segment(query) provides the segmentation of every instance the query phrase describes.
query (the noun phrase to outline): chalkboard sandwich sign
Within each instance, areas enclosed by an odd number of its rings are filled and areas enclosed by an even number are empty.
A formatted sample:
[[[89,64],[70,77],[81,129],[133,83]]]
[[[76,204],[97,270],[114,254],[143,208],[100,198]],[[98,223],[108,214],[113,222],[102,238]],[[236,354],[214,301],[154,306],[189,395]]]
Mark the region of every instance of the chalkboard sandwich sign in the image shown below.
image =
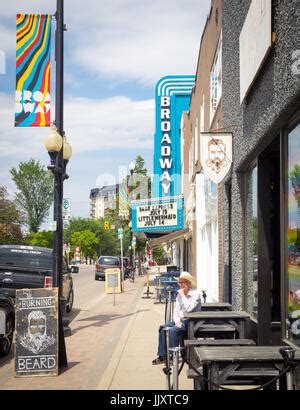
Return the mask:
[[[43,288],[41,289],[22,289],[16,290],[16,335],[15,358],[15,377],[41,376],[58,376],[58,288]]]
[[[107,268],[109,269],[105,269],[105,289],[106,293],[121,293],[121,270],[118,268]]]

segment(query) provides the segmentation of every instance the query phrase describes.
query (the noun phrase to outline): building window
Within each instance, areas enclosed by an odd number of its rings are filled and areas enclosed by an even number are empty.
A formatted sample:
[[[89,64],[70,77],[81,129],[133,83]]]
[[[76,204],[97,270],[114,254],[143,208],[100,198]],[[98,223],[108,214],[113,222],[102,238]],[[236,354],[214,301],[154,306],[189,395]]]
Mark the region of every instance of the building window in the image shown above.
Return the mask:
[[[287,336],[295,344],[300,345],[300,123],[288,135],[288,186],[287,231],[287,239],[286,243],[287,249],[287,279],[288,321],[289,327]]]
[[[216,52],[214,61],[212,67],[210,79],[211,98],[210,111],[210,124],[213,119],[219,103],[222,93],[222,35],[221,35]]]
[[[194,141],[192,138],[189,150],[189,182],[191,182],[193,175],[193,163],[194,145]]]
[[[246,266],[245,270],[246,276],[245,280],[246,284],[246,293],[245,297],[246,303],[246,309],[252,316],[256,317],[258,304],[257,294],[258,286],[257,288],[258,278],[257,262],[258,260],[258,242],[257,219],[257,167],[254,167],[246,176],[246,198],[245,217],[246,227],[245,231],[246,261]]]
[[[202,102],[200,108],[200,133],[203,133],[204,131],[204,111],[205,99],[205,95],[203,94],[202,98]]]
[[[198,163],[199,157],[199,139],[198,126],[199,122],[198,118],[196,118],[195,133],[194,137],[195,141],[195,152],[194,156],[195,160],[195,165],[199,164]]]

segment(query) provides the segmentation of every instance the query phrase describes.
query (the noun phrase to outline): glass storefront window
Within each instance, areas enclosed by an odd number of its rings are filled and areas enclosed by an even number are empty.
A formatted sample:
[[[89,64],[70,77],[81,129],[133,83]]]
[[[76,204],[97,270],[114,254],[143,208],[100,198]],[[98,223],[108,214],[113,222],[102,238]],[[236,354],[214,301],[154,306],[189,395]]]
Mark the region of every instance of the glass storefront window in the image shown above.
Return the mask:
[[[257,317],[257,308],[258,304],[257,291],[257,283],[258,277],[257,264],[258,256],[257,248],[258,244],[257,237],[258,239],[257,224],[257,167],[255,167],[247,174],[246,187],[246,216],[245,214],[246,223],[245,239],[246,249],[246,309],[252,316]]]
[[[300,123],[298,126],[291,131],[288,136],[288,212],[287,219],[288,223],[287,230],[287,290],[288,312],[288,323],[289,325],[287,337],[295,344],[300,345]]]

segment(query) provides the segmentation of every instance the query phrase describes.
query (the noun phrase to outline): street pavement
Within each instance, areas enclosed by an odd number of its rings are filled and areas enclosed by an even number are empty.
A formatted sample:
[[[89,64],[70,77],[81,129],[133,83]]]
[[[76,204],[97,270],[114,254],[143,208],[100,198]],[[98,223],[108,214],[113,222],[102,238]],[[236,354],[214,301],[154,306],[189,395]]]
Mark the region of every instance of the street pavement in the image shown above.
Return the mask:
[[[153,366],[151,362],[156,356],[157,350],[158,328],[164,319],[164,305],[155,303],[155,291],[152,280],[155,273],[153,272],[149,275],[150,281],[149,291],[154,293],[146,297],[147,285],[146,276],[137,276],[134,283],[125,280],[125,291],[115,295],[115,306],[112,294],[103,294],[99,296],[99,302],[94,305],[92,311],[88,308],[79,310],[70,325],[73,334],[65,339],[68,363],[68,367],[61,370],[58,376],[46,377],[26,377],[18,378],[14,377],[14,358],[12,353],[3,363],[0,372],[0,390],[114,390],[166,390],[166,377],[162,370],[164,365]],[[186,378],[186,364],[179,377],[179,390],[193,390],[192,381]]]

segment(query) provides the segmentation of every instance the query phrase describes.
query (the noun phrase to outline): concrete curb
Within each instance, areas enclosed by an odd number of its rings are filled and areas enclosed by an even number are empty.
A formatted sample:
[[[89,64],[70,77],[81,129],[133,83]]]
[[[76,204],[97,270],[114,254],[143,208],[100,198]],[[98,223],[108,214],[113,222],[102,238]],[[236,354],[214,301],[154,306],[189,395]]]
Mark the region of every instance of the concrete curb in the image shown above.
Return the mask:
[[[96,390],[110,390],[115,375],[119,366],[121,358],[123,354],[130,335],[134,327],[135,322],[138,316],[134,315],[129,319],[129,322],[126,327],[121,336],[119,342],[112,355],[109,363],[103,374],[99,383]],[[136,305],[136,310],[139,311],[142,301],[139,299]],[[144,289],[142,287],[142,292]]]

